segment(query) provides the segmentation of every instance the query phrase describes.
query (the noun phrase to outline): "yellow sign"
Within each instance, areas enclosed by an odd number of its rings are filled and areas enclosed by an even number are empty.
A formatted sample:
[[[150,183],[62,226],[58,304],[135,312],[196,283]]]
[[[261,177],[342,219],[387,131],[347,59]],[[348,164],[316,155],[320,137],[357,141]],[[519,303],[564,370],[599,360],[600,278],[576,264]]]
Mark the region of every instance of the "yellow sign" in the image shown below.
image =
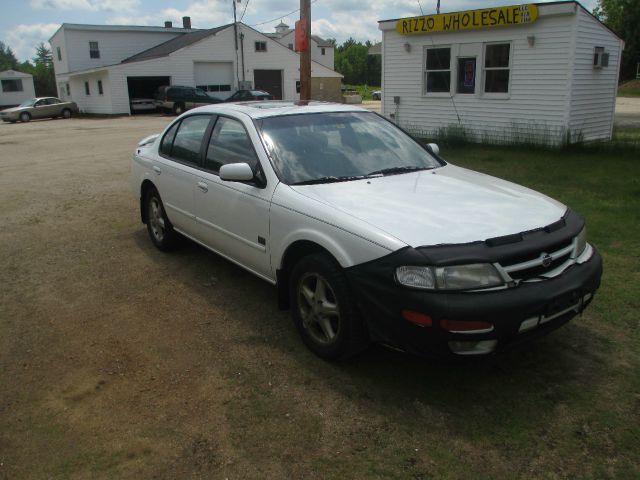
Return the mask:
[[[486,28],[527,24],[535,22],[538,16],[538,7],[533,4],[529,4],[459,12],[401,19],[396,22],[396,31],[403,35],[427,34],[431,33]]]

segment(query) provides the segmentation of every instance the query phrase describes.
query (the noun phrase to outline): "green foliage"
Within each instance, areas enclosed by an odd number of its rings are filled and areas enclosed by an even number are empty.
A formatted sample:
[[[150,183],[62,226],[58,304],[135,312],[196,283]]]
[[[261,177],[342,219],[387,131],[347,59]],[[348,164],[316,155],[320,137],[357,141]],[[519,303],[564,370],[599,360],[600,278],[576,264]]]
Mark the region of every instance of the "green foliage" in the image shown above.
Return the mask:
[[[380,85],[381,81],[381,56],[368,54],[369,49],[372,45],[370,41],[363,43],[357,42],[352,38],[350,38],[335,49],[335,70],[344,75],[343,82],[347,84],[357,84]]]
[[[16,70],[18,67],[18,61],[10,47],[5,45],[1,40],[0,42],[0,71],[11,70],[9,69]]]
[[[640,62],[640,24],[640,2],[637,0],[599,0],[598,5],[594,10],[594,15],[602,21],[610,28],[623,38],[625,42],[625,49],[622,55],[621,80],[627,80],[635,77],[637,63]]]
[[[35,96],[56,96],[57,92],[56,87],[52,53],[42,41],[36,47],[36,54],[32,64],[29,60],[20,63],[17,59],[11,48],[0,41],[0,71],[11,69],[30,74],[34,77]]]

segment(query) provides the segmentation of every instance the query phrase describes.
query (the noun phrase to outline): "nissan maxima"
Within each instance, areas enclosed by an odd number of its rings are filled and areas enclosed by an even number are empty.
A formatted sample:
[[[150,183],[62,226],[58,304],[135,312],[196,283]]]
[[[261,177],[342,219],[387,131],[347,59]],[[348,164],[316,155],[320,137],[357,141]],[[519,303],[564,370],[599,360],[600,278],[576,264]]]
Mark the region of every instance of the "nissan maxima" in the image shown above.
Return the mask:
[[[522,186],[453,165],[440,157],[437,145],[421,143],[383,117],[358,107],[316,102],[295,103],[274,101],[211,105],[190,111],[171,122],[162,133],[141,140],[132,159],[132,185],[152,243],[165,252],[175,247],[180,236],[187,237],[276,286],[280,307],[291,309],[293,320],[305,344],[318,355],[330,360],[350,357],[374,341],[417,354],[482,356],[550,332],[587,308],[599,286],[602,270],[601,256],[587,240],[584,217],[562,203]]]

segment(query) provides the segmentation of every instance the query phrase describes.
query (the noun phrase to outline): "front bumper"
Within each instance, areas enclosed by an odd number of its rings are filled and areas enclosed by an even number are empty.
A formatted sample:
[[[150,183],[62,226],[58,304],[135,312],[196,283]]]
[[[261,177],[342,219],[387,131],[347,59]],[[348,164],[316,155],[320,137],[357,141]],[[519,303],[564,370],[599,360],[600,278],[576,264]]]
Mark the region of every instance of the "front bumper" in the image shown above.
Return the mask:
[[[445,292],[412,290],[397,284],[393,279],[393,264],[368,263],[347,269],[346,273],[366,322],[372,340],[390,345],[415,354],[427,355],[450,356],[455,353],[465,354],[478,354],[489,353],[545,334],[564,324],[584,309],[591,301],[600,284],[602,272],[602,259],[594,247],[592,257],[584,263],[573,265],[557,277],[538,282],[521,284],[517,287],[483,292]],[[490,322],[493,326],[493,331],[481,333],[452,333],[440,327],[440,320],[449,320]],[[402,310],[409,310],[429,315],[433,320],[432,326],[420,326],[403,319]],[[474,342],[481,342],[476,350],[472,348]]]

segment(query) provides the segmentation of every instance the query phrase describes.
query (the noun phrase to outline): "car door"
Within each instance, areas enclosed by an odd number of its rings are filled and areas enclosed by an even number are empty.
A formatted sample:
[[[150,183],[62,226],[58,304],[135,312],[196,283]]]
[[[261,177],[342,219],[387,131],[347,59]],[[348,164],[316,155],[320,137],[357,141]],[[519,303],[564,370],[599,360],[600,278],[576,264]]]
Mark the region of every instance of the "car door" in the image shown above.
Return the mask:
[[[47,106],[47,99],[39,99],[35,104],[30,113],[31,113],[32,118],[43,118],[48,116],[48,109],[52,107]]]
[[[209,114],[194,114],[177,121],[168,129],[161,140],[159,150],[152,163],[152,180],[157,187],[168,217],[176,229],[188,235],[194,235],[196,231],[195,226],[194,192],[197,181],[202,156],[203,140],[213,116]]]
[[[199,176],[195,197],[198,237],[204,239],[205,243],[218,252],[258,274],[269,279],[273,278],[270,261],[269,246],[267,242],[269,234],[269,214],[270,202],[276,182],[260,185],[255,182],[236,182],[222,181],[218,175],[220,166],[231,163],[248,163],[260,178],[265,178],[254,145],[259,141],[255,129],[252,130],[253,140],[247,127],[252,128],[251,124],[245,126],[240,120],[224,116],[219,116],[212,131],[209,142],[206,147],[204,167]]]

